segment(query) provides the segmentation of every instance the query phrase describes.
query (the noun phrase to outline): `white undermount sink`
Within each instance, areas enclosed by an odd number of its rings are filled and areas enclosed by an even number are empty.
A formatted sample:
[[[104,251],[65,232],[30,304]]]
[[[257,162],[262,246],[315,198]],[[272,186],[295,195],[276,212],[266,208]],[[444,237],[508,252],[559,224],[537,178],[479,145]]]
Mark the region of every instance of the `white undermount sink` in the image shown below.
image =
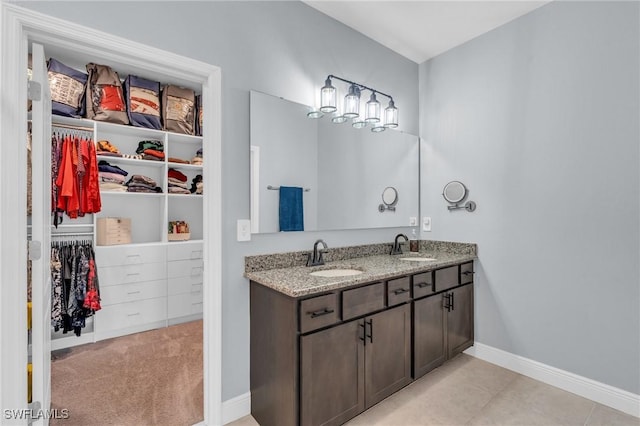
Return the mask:
[[[403,257],[399,259],[401,260],[404,261],[423,262],[432,261],[438,260],[436,258],[428,257]]]
[[[337,277],[352,276],[359,275],[363,273],[363,271],[355,269],[328,269],[324,270],[321,270],[309,273],[313,276],[324,277]]]

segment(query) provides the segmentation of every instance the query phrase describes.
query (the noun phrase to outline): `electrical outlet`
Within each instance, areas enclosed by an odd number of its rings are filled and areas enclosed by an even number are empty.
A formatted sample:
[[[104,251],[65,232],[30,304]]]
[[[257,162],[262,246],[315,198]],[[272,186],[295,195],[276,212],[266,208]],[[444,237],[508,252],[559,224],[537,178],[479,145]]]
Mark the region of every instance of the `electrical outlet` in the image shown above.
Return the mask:
[[[237,241],[251,241],[251,224],[250,220],[237,220]]]
[[[417,218],[417,217],[410,217],[409,220],[409,226],[417,226],[418,219]]]
[[[430,217],[423,217],[422,222],[422,230],[426,232],[431,232],[432,223]]]

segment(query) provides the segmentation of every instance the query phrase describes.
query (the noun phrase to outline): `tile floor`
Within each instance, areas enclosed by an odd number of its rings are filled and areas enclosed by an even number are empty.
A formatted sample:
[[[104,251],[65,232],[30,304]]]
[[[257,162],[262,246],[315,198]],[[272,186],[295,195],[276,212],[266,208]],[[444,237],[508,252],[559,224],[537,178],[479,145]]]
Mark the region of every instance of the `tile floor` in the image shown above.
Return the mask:
[[[467,355],[462,354],[351,420],[344,426],[362,426],[475,425],[565,425],[640,426],[640,419],[621,412]],[[229,424],[233,426],[254,426],[259,424],[250,415]]]

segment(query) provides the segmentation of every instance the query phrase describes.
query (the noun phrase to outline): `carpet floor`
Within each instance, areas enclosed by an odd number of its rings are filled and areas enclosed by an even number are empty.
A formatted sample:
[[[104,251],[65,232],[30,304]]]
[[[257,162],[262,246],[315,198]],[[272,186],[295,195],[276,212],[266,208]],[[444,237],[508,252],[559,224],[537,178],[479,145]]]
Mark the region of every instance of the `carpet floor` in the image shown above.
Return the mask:
[[[53,352],[51,369],[52,391],[52,409],[68,409],[68,419],[52,419],[50,424],[66,426],[103,425],[134,426],[149,425],[185,426],[195,424],[203,420],[203,375],[202,320],[111,339]]]

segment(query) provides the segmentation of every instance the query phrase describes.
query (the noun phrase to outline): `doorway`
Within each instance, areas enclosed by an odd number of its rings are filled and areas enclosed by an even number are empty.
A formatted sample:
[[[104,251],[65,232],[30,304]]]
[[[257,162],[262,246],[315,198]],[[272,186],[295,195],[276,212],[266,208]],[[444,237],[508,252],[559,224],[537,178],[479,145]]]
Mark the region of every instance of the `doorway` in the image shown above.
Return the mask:
[[[204,282],[203,291],[204,424],[221,424],[221,247],[221,133],[220,129],[221,73],[219,68],[31,11],[2,2],[0,12],[1,31],[0,91],[2,98],[0,105],[0,136],[2,141],[23,141],[27,130],[27,110],[23,106],[28,101],[25,80],[29,42],[38,42],[49,48],[68,49],[88,58],[101,57],[113,62],[129,64],[134,69],[161,72],[175,80],[182,80],[200,84],[202,88],[205,126],[203,144],[210,157],[204,166],[203,181],[207,191],[203,203],[203,213],[207,219],[203,231]],[[26,367],[29,357],[26,308],[27,296],[25,289],[27,252],[26,193],[26,151],[23,144],[3,142],[0,146],[0,186],[1,190],[0,209],[3,219],[0,223],[0,295],[0,366],[0,401],[4,409],[27,410],[27,380]],[[46,371],[34,371],[34,401],[47,401]],[[26,419],[7,419],[13,424],[26,424]],[[37,423],[46,424],[46,419],[39,419]],[[34,339],[33,345],[41,344]]]

